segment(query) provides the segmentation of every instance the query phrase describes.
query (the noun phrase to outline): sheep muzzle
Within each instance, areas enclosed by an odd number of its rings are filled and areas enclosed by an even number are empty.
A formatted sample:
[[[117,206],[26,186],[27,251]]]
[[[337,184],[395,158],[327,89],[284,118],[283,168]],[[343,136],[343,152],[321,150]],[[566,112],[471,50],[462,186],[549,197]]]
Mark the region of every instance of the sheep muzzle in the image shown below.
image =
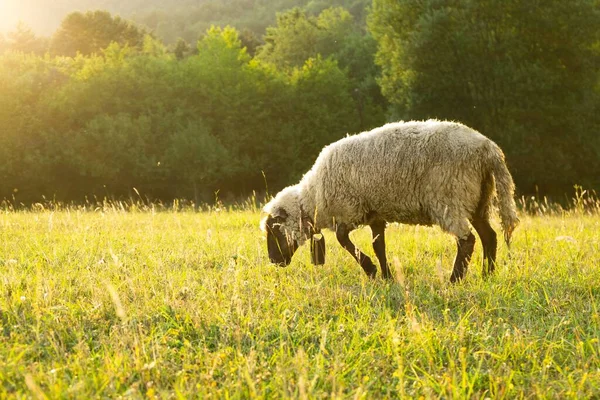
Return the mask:
[[[284,267],[290,264],[293,255],[299,246],[297,242],[281,228],[281,221],[277,220],[280,218],[268,218],[266,223],[267,239],[267,245],[270,262],[280,267]]]

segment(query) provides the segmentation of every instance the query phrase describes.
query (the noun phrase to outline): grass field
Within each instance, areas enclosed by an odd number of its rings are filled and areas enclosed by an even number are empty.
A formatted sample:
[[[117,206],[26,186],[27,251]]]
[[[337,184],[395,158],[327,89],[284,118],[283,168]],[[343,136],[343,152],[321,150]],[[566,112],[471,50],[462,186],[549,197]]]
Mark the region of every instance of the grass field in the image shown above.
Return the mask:
[[[111,207],[103,211],[8,211],[0,213],[0,398],[284,398],[416,398],[600,398],[600,217],[573,213],[543,217],[522,217],[510,253],[500,245],[498,274],[484,282],[481,277],[481,249],[478,244],[466,281],[452,287],[448,281],[455,250],[453,239],[438,229],[395,225],[388,229],[387,243],[397,282],[371,281],[327,232],[327,265],[312,267],[308,249],[302,248],[287,269],[276,268],[268,264],[265,240],[258,228],[259,212],[213,209],[201,213],[164,211],[122,211]],[[352,237],[366,253],[373,256],[368,228],[354,233]]]

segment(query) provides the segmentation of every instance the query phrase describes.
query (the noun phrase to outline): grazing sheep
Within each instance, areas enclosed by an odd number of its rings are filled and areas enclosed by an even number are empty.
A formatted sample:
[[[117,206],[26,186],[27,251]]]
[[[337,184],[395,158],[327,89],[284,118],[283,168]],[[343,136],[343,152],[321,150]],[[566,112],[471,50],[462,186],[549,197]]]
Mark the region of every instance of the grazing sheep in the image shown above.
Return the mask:
[[[474,249],[475,237],[471,231],[471,224],[482,240],[484,259],[484,275],[494,272],[497,240],[489,221],[494,191],[497,191],[499,211],[505,240],[509,245],[512,232],[518,223],[514,198],[514,183],[506,166],[503,153],[496,144],[478,132],[459,123],[433,120],[391,123],[367,132],[344,138],[325,147],[321,152],[311,170],[307,172],[298,184],[285,188],[264,207],[265,216],[261,222],[261,227],[267,234],[267,246],[271,262],[281,265],[289,264],[296,249],[309,239],[313,264],[322,264],[325,260],[325,244],[320,232],[322,228],[332,229],[341,245],[350,253],[370,277],[375,277],[377,270],[371,259],[355,247],[349,237],[349,232],[361,225],[369,225],[372,230],[374,251],[379,261],[384,279],[392,277],[386,260],[384,232],[387,222],[398,222],[408,224],[437,225],[457,238],[457,252],[450,280],[455,282],[463,278]]]

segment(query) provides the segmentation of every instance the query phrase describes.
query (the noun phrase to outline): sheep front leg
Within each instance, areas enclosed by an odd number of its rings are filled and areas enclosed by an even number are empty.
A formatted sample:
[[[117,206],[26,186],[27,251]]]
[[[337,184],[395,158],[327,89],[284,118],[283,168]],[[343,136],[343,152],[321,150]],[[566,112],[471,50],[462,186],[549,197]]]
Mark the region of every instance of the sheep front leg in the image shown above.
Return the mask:
[[[385,244],[385,229],[386,225],[385,221],[377,221],[370,224],[372,232],[373,240],[373,247],[376,255],[379,261],[382,273],[383,278],[387,279],[391,279],[392,277],[389,267],[387,263]]]
[[[336,228],[336,236],[338,240],[342,247],[348,251],[359,264],[370,278],[375,278],[377,269],[370,258],[354,246],[349,237],[349,230],[346,224],[338,224]]]

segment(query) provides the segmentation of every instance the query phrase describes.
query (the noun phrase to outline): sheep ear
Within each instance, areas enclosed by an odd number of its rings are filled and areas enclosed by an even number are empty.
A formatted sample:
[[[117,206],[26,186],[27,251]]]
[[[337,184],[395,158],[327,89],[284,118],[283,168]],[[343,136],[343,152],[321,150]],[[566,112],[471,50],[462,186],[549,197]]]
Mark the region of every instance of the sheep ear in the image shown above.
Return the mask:
[[[318,233],[311,236],[310,242],[311,248],[311,262],[315,265],[321,265],[325,263],[325,239],[322,234]]]
[[[286,219],[288,216],[287,212],[282,208],[279,208],[275,209],[270,213],[271,217],[275,218],[279,218]]]

